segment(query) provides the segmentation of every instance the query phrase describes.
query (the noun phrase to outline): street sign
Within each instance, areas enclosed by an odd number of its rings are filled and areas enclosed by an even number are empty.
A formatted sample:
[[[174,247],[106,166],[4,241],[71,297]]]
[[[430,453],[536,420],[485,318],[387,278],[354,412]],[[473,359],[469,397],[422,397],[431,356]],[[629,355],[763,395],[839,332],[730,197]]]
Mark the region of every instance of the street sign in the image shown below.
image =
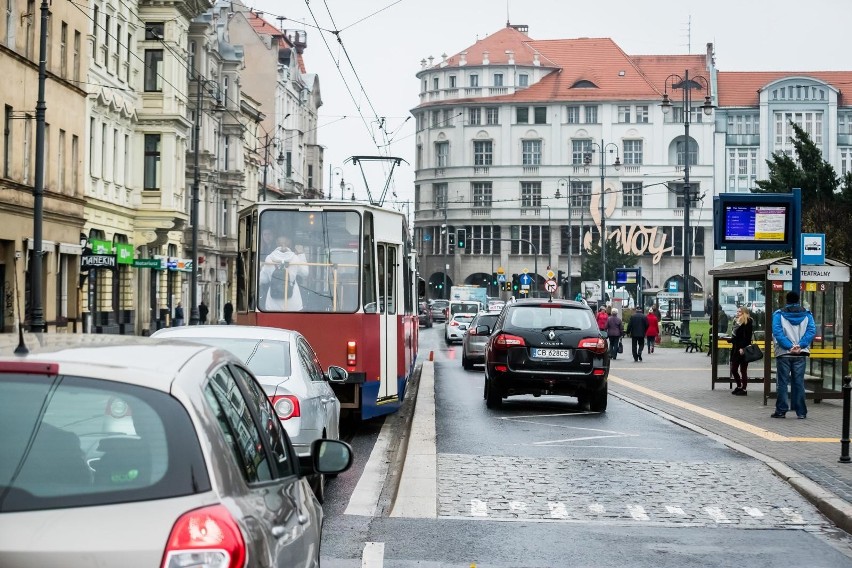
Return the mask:
[[[498,273],[498,282],[503,283],[505,283],[507,279],[505,274],[501,273]]]
[[[522,274],[528,274],[529,271],[528,268],[524,268],[522,272],[524,273]]]
[[[552,270],[548,270],[546,274],[547,278],[549,279],[553,279],[555,275],[555,274]]]
[[[555,280],[551,279],[550,279],[545,282],[545,287],[546,291],[551,292],[555,292],[557,288],[557,284]]]
[[[504,274],[505,272],[504,268],[501,266],[502,267],[498,267],[497,272],[499,274]]]
[[[532,278],[529,274],[525,272],[519,277],[521,285],[526,286],[528,287],[532,282]]]
[[[133,266],[139,268],[144,268],[161,269],[161,263],[160,259],[156,258],[144,258],[140,259],[133,259]]]
[[[825,263],[825,234],[821,234],[803,233],[801,247],[801,261],[803,265],[821,265]]]
[[[668,283],[668,288],[669,292],[676,292],[678,289],[678,282],[673,280]]]

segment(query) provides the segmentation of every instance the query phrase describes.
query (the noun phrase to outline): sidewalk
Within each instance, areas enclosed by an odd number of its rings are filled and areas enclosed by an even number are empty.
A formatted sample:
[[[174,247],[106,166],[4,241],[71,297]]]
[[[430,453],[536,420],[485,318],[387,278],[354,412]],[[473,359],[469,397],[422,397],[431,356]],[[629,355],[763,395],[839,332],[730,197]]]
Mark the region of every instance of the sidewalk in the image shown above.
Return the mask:
[[[840,440],[842,429],[842,400],[824,400],[818,404],[809,399],[807,420],[798,420],[791,411],[784,420],[769,418],[774,411],[774,399],[770,399],[765,407],[763,403],[762,385],[750,383],[748,396],[732,396],[727,384],[717,383],[715,390],[711,390],[711,362],[705,353],[685,353],[683,348],[659,348],[653,353],[643,353],[644,362],[635,363],[627,352],[612,363],[610,375],[610,394],[652,410],[689,428],[717,436],[721,442],[767,463],[776,473],[789,482],[838,526],[852,534],[852,464],[838,463],[841,450]]]

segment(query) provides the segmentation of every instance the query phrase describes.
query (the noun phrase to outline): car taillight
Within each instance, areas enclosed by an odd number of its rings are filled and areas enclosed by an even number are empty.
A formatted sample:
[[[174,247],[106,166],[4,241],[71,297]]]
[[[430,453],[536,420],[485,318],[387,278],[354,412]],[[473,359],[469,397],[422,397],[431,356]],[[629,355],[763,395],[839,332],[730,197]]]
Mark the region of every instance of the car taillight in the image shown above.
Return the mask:
[[[300,416],[300,403],[297,397],[293,395],[278,395],[270,397],[270,401],[274,408],[277,415],[280,420],[287,420],[291,418]]]
[[[592,351],[596,353],[602,354],[607,351],[607,345],[605,339],[598,337],[600,338],[585,338],[581,340],[578,344],[578,348],[583,349],[587,349]]]
[[[357,346],[355,341],[348,341],[347,344],[347,365],[350,367],[355,367],[357,360]]]
[[[223,505],[215,505],[187,512],[180,517],[172,528],[163,557],[162,568],[179,568],[187,566],[201,566],[213,568],[242,568],[246,561],[246,550],[244,538],[235,520]]]
[[[12,374],[41,374],[49,376],[55,376],[59,374],[59,365],[56,363],[48,363],[32,361],[4,361],[0,363],[0,372]]]
[[[511,347],[524,346],[526,345],[524,340],[522,337],[516,336],[509,334],[499,334],[494,340],[494,347],[507,349]]]

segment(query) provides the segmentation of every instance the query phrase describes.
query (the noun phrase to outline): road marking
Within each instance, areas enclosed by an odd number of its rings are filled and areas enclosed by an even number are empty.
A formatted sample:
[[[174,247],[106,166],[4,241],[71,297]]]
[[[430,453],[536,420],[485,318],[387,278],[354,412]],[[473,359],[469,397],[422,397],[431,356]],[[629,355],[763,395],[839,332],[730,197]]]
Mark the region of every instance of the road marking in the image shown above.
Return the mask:
[[[731,522],[724,513],[721,508],[715,507],[705,507],[703,510],[707,515],[717,523],[722,524],[729,523]]]
[[[688,410],[730,426],[755,435],[770,441],[783,442],[802,442],[835,443],[839,442],[839,438],[819,438],[787,437],[768,430],[705,408],[689,403],[610,374],[609,380],[616,384],[639,392],[683,409]]]
[[[471,515],[475,517],[488,517],[487,507],[487,503],[483,501],[476,499],[472,499],[470,502]]]
[[[667,506],[665,507],[668,513],[671,514],[679,516],[686,516],[686,513],[681,507]]]
[[[630,504],[632,505],[627,505],[627,509],[633,519],[640,521],[646,521],[650,519],[644,508],[640,505]]]
[[[383,568],[384,550],[384,542],[366,542],[362,556],[361,568]]]
[[[560,502],[548,502],[548,506],[550,511],[550,517],[557,519],[568,519],[568,513],[566,508],[564,504]]]
[[[391,440],[397,433],[391,432],[390,421],[385,421],[374,445],[367,463],[351,496],[344,515],[375,516],[389,465],[388,450]]]
[[[794,524],[806,524],[801,514],[792,509],[784,507],[780,509],[783,514],[788,517],[789,521]]]
[[[596,503],[595,503],[588,505],[589,511],[595,514],[604,514],[606,511],[604,506],[600,504]]]
[[[764,516],[764,514],[758,508],[750,507],[744,507],[746,506],[742,507],[745,512],[749,515],[756,518],[760,518]]]

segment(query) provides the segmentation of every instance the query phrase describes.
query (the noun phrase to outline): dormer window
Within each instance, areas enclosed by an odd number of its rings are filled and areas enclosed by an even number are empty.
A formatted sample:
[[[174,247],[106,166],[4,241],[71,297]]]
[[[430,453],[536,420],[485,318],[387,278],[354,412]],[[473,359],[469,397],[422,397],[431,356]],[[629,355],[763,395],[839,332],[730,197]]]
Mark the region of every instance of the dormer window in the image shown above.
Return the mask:
[[[598,88],[596,84],[588,80],[577,80],[570,88]]]

